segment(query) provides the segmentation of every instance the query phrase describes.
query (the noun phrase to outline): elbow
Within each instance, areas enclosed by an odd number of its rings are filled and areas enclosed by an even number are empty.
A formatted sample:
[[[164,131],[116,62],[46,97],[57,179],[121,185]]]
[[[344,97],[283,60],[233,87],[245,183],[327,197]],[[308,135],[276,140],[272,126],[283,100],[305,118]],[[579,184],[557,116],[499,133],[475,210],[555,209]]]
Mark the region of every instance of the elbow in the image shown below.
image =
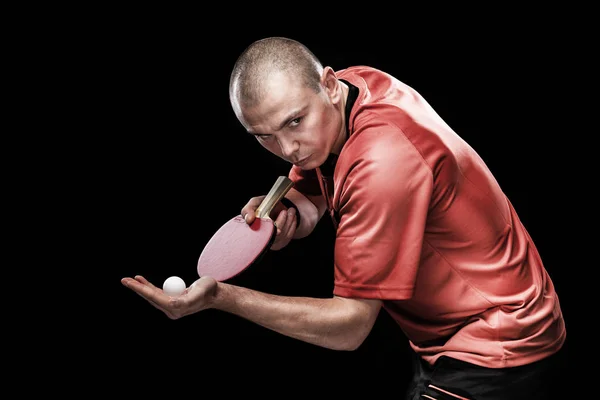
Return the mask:
[[[358,332],[343,338],[344,339],[340,341],[338,350],[343,351],[347,351],[349,352],[357,350],[363,344],[367,337],[369,332],[367,331],[366,333]]]
[[[342,328],[332,340],[334,349],[342,351],[355,351],[362,345],[368,336],[374,324],[374,320],[370,318],[366,320],[356,320]]]
[[[366,300],[346,299],[336,296],[335,300],[345,305],[345,316],[341,319],[342,323],[338,325],[335,346],[337,350],[346,351],[355,351],[362,345],[370,333],[374,325],[381,306],[381,301],[377,300]]]

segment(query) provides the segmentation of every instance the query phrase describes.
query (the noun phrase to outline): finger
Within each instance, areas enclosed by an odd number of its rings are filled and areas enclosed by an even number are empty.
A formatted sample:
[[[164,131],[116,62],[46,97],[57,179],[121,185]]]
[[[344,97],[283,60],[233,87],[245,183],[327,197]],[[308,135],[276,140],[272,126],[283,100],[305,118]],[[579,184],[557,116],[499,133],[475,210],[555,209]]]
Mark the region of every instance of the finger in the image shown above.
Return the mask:
[[[135,275],[135,280],[147,286],[153,290],[155,291],[159,291],[164,294],[163,290],[158,288],[145,278],[144,277],[140,275]],[[150,302],[154,306],[159,309],[165,312],[168,312],[159,305],[154,300],[145,298],[147,299],[146,300]]]
[[[169,308],[172,308],[171,303],[172,303],[171,299],[166,296],[162,290],[157,288],[144,278],[140,276],[136,276],[135,279],[129,278],[123,278],[122,281],[123,285],[127,287],[143,298],[154,307],[166,314],[171,319],[177,319],[177,315]]]
[[[283,209],[278,215],[275,221],[274,220],[275,225],[277,228],[277,235],[281,234],[282,231],[285,226],[287,219],[287,212]]]
[[[136,275],[134,279],[141,283],[149,286],[155,289],[159,289],[157,287],[147,280],[147,279],[140,275]]]
[[[255,212],[254,211],[250,211],[242,215],[244,219],[247,224],[250,224],[255,220],[256,216]]]
[[[262,201],[266,196],[262,196],[254,197],[243,207],[241,211],[241,215],[247,223],[252,223],[256,216],[256,210]]]
[[[281,211],[280,215],[283,214],[282,217],[283,223],[281,224],[277,224],[279,230],[278,232],[279,236],[287,236],[288,233],[293,221],[293,209],[288,209],[290,210],[285,210]]]
[[[288,224],[287,228],[288,236],[291,240],[297,228],[297,219],[296,210],[292,208],[288,210],[287,224]]]
[[[291,208],[287,210],[287,221],[286,221],[289,226],[291,226],[295,227],[296,225],[296,209],[292,208]]]
[[[292,239],[296,229],[296,220],[295,215],[290,215],[289,212],[286,220],[286,224],[284,228],[282,228],[282,232],[280,236],[282,236],[287,241],[291,240]]]
[[[157,288],[142,277],[136,276],[136,279],[126,278],[122,279],[122,284],[135,292],[146,300],[154,305],[158,308],[164,311],[169,302],[169,296],[163,293],[163,291]]]

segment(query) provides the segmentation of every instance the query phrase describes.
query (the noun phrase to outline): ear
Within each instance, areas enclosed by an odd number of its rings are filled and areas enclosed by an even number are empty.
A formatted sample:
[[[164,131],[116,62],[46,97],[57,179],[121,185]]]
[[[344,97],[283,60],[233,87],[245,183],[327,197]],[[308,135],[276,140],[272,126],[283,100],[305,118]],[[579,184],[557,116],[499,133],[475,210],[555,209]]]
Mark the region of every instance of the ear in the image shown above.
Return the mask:
[[[332,103],[336,104],[341,101],[342,95],[341,85],[340,85],[335,72],[331,67],[325,67],[322,74],[321,79],[321,83]]]

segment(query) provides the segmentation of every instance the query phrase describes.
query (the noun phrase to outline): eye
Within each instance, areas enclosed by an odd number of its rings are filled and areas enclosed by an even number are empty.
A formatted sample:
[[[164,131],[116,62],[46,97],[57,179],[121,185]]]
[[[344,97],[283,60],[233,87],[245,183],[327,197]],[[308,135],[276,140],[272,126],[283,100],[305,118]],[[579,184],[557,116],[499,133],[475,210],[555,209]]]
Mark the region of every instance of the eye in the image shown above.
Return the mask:
[[[298,126],[300,123],[302,119],[302,117],[298,117],[290,121],[289,125],[292,127]]]
[[[254,136],[261,141],[267,141],[273,136],[271,135],[265,135],[259,134]]]

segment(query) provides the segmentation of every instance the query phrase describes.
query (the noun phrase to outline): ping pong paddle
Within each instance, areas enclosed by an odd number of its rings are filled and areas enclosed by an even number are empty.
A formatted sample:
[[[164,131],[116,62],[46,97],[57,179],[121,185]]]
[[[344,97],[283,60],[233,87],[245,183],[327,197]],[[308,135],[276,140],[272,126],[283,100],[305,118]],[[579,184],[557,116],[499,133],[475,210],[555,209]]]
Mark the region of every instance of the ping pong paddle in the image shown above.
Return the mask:
[[[220,227],[208,242],[202,251],[197,264],[197,271],[200,277],[210,276],[218,281],[222,281],[232,278],[245,270],[260,259],[263,254],[267,251],[273,242],[276,235],[276,227],[269,215],[274,207],[292,187],[294,183],[287,176],[280,176],[256,210],[256,218],[251,224],[247,223],[241,215],[232,218]]]

